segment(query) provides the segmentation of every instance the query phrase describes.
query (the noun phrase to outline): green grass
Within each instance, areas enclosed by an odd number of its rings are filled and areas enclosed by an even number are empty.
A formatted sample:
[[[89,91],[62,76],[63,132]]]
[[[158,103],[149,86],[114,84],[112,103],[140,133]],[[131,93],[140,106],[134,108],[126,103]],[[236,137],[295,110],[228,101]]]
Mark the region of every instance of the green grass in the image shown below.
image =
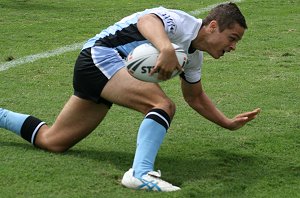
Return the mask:
[[[163,88],[177,105],[177,113],[156,161],[156,168],[161,169],[165,179],[182,187],[180,192],[162,194],[134,191],[121,187],[120,182],[123,173],[131,166],[134,154],[136,133],[140,122],[143,118],[140,114],[114,105],[105,120],[91,135],[64,154],[52,154],[35,148],[18,137],[4,130],[0,129],[0,197],[158,197],[300,197],[300,59],[300,27],[299,22],[300,14],[299,1],[255,1],[245,0],[239,4],[247,19],[249,28],[234,53],[228,54],[220,60],[214,60],[206,54],[203,72],[203,84],[206,91],[218,107],[227,115],[231,117],[241,112],[259,107],[263,110],[258,118],[239,131],[231,132],[221,128],[205,120],[190,109],[182,100],[178,78],[161,84]],[[191,11],[219,2],[204,0],[199,3],[192,1],[127,1],[123,0],[103,2],[97,1],[48,1],[20,0],[16,1],[2,0],[0,4],[0,44],[0,63],[4,63],[11,57],[17,59],[25,56],[52,50],[70,44],[82,42],[89,38],[111,23],[135,11],[159,5]],[[26,64],[0,72],[0,106],[16,111],[34,115],[51,124],[72,92],[72,75],[73,65],[79,50],[72,52]]]

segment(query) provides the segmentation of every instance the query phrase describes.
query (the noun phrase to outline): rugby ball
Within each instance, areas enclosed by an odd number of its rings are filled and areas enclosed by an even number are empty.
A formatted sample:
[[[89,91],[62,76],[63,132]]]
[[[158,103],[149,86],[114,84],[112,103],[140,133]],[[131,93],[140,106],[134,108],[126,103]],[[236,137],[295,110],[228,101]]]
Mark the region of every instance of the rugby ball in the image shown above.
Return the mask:
[[[138,79],[143,81],[157,83],[163,81],[163,80],[158,79],[158,72],[157,72],[150,76],[150,72],[155,65],[158,57],[159,55],[159,51],[150,43],[146,43],[138,46],[129,53],[126,60],[126,67],[129,73],[134,77]],[[183,68],[186,63],[187,61],[187,56],[183,49],[176,45],[177,44],[172,44],[175,50],[176,55],[179,63]],[[172,74],[171,78],[175,77],[176,76],[181,72],[177,70],[175,70]]]

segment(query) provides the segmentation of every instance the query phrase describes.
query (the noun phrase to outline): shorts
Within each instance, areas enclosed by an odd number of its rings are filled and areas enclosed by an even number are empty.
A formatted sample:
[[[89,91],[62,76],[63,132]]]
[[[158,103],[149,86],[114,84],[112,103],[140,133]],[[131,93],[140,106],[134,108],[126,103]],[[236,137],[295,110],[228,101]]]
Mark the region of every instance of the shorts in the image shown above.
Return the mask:
[[[83,49],[79,55],[75,64],[74,71],[73,82],[74,94],[80,98],[90,100],[96,103],[101,103],[105,104],[110,107],[112,106],[112,102],[106,100],[100,96],[101,93],[106,84],[113,75],[118,71],[125,66],[125,62],[116,50],[112,48],[103,47],[99,46]]]

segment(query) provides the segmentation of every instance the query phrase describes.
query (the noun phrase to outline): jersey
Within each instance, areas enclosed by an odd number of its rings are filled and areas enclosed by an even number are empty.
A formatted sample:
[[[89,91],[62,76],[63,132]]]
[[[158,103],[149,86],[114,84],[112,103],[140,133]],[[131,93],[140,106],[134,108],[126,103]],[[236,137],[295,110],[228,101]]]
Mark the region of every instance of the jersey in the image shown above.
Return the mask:
[[[137,46],[144,43],[149,43],[138,30],[137,25],[138,19],[142,16],[148,14],[154,14],[160,18],[164,25],[165,30],[171,42],[179,46],[184,49],[188,57],[188,61],[184,68],[184,73],[180,76],[190,83],[195,83],[200,81],[201,77],[201,70],[203,59],[203,52],[198,50],[191,52],[189,50],[192,42],[196,37],[202,25],[202,20],[194,17],[180,10],[168,9],[162,7],[158,7],[138,12],[124,18],[113,25],[102,31],[94,37],[88,40],[82,49],[98,46],[113,48],[124,58]]]

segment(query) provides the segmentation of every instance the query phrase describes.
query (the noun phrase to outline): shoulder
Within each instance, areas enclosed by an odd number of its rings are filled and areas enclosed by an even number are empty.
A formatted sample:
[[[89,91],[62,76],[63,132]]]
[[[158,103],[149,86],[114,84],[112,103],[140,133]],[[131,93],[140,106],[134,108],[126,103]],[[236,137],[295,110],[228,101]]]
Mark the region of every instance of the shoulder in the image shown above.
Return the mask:
[[[196,50],[195,52],[191,54],[187,54],[188,58],[188,64],[186,65],[188,69],[189,68],[195,68],[200,69],[203,63],[203,53],[202,51]]]
[[[197,49],[194,53],[190,54],[188,54],[188,62],[184,67],[184,71],[181,75],[182,78],[187,82],[191,84],[193,84],[199,82],[201,79],[201,74],[203,59],[203,52],[198,50]]]
[[[167,20],[177,20],[184,21],[188,20],[189,21],[193,21],[197,22],[197,18],[196,18],[193,16],[184,11],[180,10],[173,9],[169,9],[164,7],[156,7],[158,8],[149,9],[148,12],[151,13],[155,14],[161,18]]]

